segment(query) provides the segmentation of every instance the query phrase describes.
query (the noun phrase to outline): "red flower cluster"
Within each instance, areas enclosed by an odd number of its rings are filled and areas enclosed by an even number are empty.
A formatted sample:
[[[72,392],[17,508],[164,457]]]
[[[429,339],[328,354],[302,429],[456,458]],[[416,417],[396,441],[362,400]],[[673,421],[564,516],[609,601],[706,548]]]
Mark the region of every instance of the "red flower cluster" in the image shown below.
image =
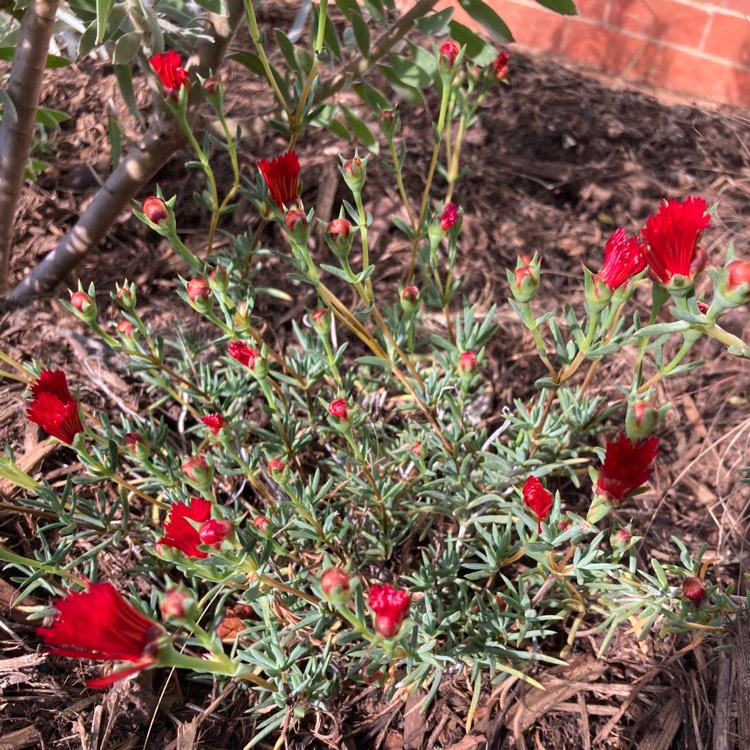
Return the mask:
[[[385,638],[392,638],[397,635],[408,614],[410,605],[410,598],[407,592],[395,589],[389,584],[383,585],[374,585],[370,588],[369,597],[369,605],[375,615],[375,630],[377,634]]]
[[[621,502],[650,480],[653,469],[652,463],[658,454],[658,438],[654,437],[633,442],[623,434],[613,441],[607,441],[604,461],[600,469],[597,484],[598,491],[614,502]]]
[[[298,157],[295,151],[288,151],[282,155],[270,161],[262,160],[258,163],[258,167],[268,187],[269,192],[272,199],[280,209],[284,210],[286,203],[299,201],[299,182],[300,166]]]
[[[162,83],[164,95],[175,100],[178,98],[180,89],[185,85],[189,86],[188,74],[181,65],[181,59],[178,53],[173,50],[163,53],[157,53],[148,60]]]
[[[230,356],[251,370],[255,368],[257,361],[261,356],[260,351],[242,342],[232,342],[227,349]]]
[[[146,617],[125,601],[111,583],[91,584],[87,591],[70,594],[66,597],[55,602],[54,607],[58,612],[50,626],[36,629],[52,653],[75,658],[83,658],[98,661],[130,661],[133,666],[114,672],[108,676],[88,681],[89,686],[95,688],[105,688],[117,681],[156,664],[158,655],[158,643],[164,632],[161,626]]]
[[[616,230],[608,239],[605,246],[604,263],[602,268],[595,278],[599,279],[613,291],[621,286],[645,268],[646,264],[641,245],[638,238],[630,238],[626,230],[621,228]]]
[[[181,502],[172,505],[169,515],[163,526],[165,534],[156,544],[174,548],[179,550],[188,557],[205,558],[209,555],[197,547],[202,543],[200,535],[200,526],[210,520],[211,504],[207,499],[192,497],[189,504]]]
[[[667,200],[662,204],[657,215],[649,217],[642,233],[644,244],[643,252],[652,274],[661,282],[666,284],[676,275],[691,277],[701,270],[706,261],[705,251],[699,249],[698,245],[703,231],[710,226],[710,216],[706,214],[707,204],[702,198],[688,197],[685,201]]]
[[[64,372],[60,371],[43,370],[34,385],[30,388],[33,398],[27,410],[28,420],[40,426],[50,435],[69,445],[73,442],[75,435],[84,430],[78,411],[78,404],[70,394]]]
[[[523,487],[523,503],[538,517],[538,534],[542,531],[541,523],[546,519],[550,512],[553,501],[553,495],[546,489],[538,478],[531,476],[525,480]]]

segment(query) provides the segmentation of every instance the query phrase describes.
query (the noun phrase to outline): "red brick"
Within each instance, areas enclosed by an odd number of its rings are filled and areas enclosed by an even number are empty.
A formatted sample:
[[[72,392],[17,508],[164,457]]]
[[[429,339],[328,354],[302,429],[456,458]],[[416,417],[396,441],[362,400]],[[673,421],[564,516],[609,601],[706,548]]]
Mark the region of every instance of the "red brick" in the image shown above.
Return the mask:
[[[672,0],[657,0],[646,5],[645,0],[619,0],[611,5],[608,20],[609,24],[615,27],[645,35],[656,40],[697,48],[702,38],[709,15],[705,9]]]
[[[540,6],[533,6],[525,5],[508,0],[488,0],[488,4],[495,10],[510,28],[516,41],[524,45],[537,49],[549,51],[559,51],[567,18]]]
[[[750,16],[750,0],[693,0],[691,1],[703,6],[709,6],[712,11],[717,8],[735,12],[743,15]]]
[[[584,18],[597,21],[606,20],[609,3],[609,0],[574,0],[578,10],[579,15]]]
[[[655,45],[638,38],[622,34],[616,29],[592,25],[575,19],[571,19],[562,53],[567,57],[579,61],[596,68],[616,75],[620,74],[637,60],[642,64],[652,65]]]
[[[750,67],[750,19],[742,19],[722,14],[715,14],[703,51],[733,62]]]

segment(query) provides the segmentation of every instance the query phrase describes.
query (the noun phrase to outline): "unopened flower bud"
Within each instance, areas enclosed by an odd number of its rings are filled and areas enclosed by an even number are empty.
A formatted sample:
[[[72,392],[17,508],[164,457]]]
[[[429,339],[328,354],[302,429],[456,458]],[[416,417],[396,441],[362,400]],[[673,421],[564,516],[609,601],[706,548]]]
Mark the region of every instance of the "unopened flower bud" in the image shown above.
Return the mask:
[[[520,256],[517,260],[516,268],[514,272],[508,271],[507,274],[512,293],[517,302],[524,303],[531,301],[536,294],[540,283],[540,262],[536,253],[531,260],[526,256]]]
[[[119,305],[126,310],[134,310],[136,303],[135,283],[128,284],[127,281],[121,286],[117,284],[115,297]]]
[[[185,461],[181,467],[183,472],[192,486],[201,491],[209,492],[213,479],[213,468],[209,466],[205,456],[198,454]]]
[[[261,357],[261,352],[254,348],[242,342],[231,342],[228,348],[228,352],[230,356],[253,371]]]
[[[150,196],[143,201],[142,207],[142,211],[146,218],[154,224],[159,225],[163,224],[169,217],[169,211],[167,206],[163,199],[155,196]]]
[[[440,222],[440,227],[443,232],[448,232],[456,225],[459,219],[459,213],[458,206],[454,203],[450,201],[445,207],[441,215]]]
[[[699,607],[706,597],[706,590],[705,586],[701,580],[693,576],[689,576],[683,582],[683,596],[690,600],[695,608]]]
[[[566,532],[571,528],[572,524],[571,520],[567,517],[560,520],[557,524],[557,528],[562,532]]]
[[[203,309],[210,306],[209,300],[213,295],[208,279],[204,277],[200,276],[192,279],[188,282],[186,289],[187,296],[189,300],[196,308]]]
[[[716,286],[716,293],[722,308],[730,308],[742,305],[750,301],[750,260],[738,259],[730,262],[719,274]]]
[[[209,277],[212,288],[219,292],[224,293],[226,292],[229,286],[229,281],[227,269],[223,266],[219,265],[211,271]]]
[[[345,399],[341,398],[337,398],[329,404],[329,412],[330,416],[343,421],[348,421],[349,407]]]
[[[342,218],[338,218],[330,221],[326,228],[326,238],[330,248],[337,257],[348,257],[352,243],[352,239],[351,235],[352,225],[347,219]]]
[[[649,437],[655,429],[659,420],[659,412],[654,406],[647,402],[639,400],[629,405],[626,415],[626,433],[631,442]]]
[[[270,459],[267,465],[267,469],[272,478],[277,482],[281,482],[285,480],[286,465],[281,459]]]
[[[405,313],[410,314],[416,311],[418,304],[419,289],[414,285],[408,285],[402,292],[400,298],[401,306]]]
[[[345,181],[352,192],[356,194],[361,190],[364,184],[366,175],[366,167],[367,157],[363,160],[356,155],[351,159],[345,161],[342,168],[342,173],[344,177]]]
[[[285,215],[284,220],[286,228],[290,236],[300,245],[306,245],[309,234],[309,227],[307,219],[307,215],[304,210],[297,208],[288,211]]]
[[[122,320],[117,324],[116,329],[124,338],[129,339],[133,339],[136,330],[134,325],[130,321],[126,320]]]
[[[632,543],[632,532],[626,527],[620,527],[615,533],[611,535],[610,543],[613,549],[625,549]]]
[[[271,531],[272,525],[269,519],[264,515],[260,514],[253,520],[253,524],[260,533],[265,535]]]
[[[126,434],[125,433],[123,440],[128,451],[137,458],[141,460],[144,460],[148,458],[150,454],[150,447],[147,442],[139,432],[131,432]]]
[[[210,519],[201,525],[199,532],[199,536],[201,543],[216,549],[220,548],[222,543],[232,538],[234,531],[234,527],[231,521],[224,519]]]
[[[321,576],[321,588],[324,595],[328,600],[334,603],[343,604],[350,598],[351,592],[350,584],[351,580],[351,575],[342,568],[334,567],[325,570]]]
[[[445,43],[440,47],[439,54],[439,64],[442,70],[443,69],[451,70],[455,64],[457,58],[460,52],[460,48],[457,42],[452,40]]]
[[[384,135],[388,138],[393,138],[399,127],[399,115],[398,110],[382,110],[379,115],[379,125]]]
[[[477,354],[471,351],[465,351],[460,355],[459,362],[459,369],[464,374],[470,373],[476,370],[477,364]]]
[[[326,335],[329,333],[331,325],[331,316],[329,310],[323,307],[318,307],[310,313],[309,317],[313,327],[319,334]]]
[[[71,293],[70,299],[70,303],[74,309],[75,309],[80,313],[85,314],[93,307],[94,316],[96,313],[96,307],[94,302],[90,296],[85,292],[81,290]]]
[[[175,587],[167,591],[161,603],[161,611],[163,618],[167,619],[171,618],[180,619],[184,619],[195,603],[193,597],[178,587]]]
[[[416,458],[420,459],[424,459],[426,457],[427,453],[426,447],[422,441],[417,441],[411,445],[410,450],[411,454]]]
[[[489,67],[495,79],[499,81],[507,82],[508,78],[508,69],[509,55],[506,51],[501,51]]]
[[[211,96],[215,95],[219,91],[220,85],[218,78],[214,77],[208,77],[203,83],[203,87],[207,94]]]

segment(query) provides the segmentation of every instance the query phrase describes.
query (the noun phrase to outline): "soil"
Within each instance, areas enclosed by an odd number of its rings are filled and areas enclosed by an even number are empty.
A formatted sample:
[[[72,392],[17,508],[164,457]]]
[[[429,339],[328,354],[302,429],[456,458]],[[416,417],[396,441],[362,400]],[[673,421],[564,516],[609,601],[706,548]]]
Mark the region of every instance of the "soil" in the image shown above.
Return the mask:
[[[540,251],[544,270],[541,299],[580,303],[580,262],[597,269],[607,235],[618,225],[635,233],[663,198],[699,195],[718,205],[705,249],[716,263],[730,241],[742,256],[750,238],[750,121],[739,111],[706,111],[684,104],[666,104],[639,90],[618,90],[553,61],[512,54],[510,87],[493,92],[463,151],[466,174],[454,198],[465,210],[460,266],[467,298],[485,312],[497,302],[500,328],[485,357],[494,411],[531,392],[534,379],[541,375],[533,344],[504,302],[508,294],[505,271],[521,252]],[[330,712],[305,722],[287,747],[453,748],[705,748],[714,746],[714,733],[732,725],[732,709],[721,710],[716,699],[727,689],[728,657],[716,651],[715,642],[673,637],[638,642],[624,624],[602,661],[594,658],[601,635],[582,631],[567,667],[545,671],[548,693],[540,694],[508,681],[495,690],[488,682],[471,712],[472,687],[463,679],[446,680],[426,716],[413,699],[385,703],[378,687],[345,696]],[[199,684],[156,672],[103,693],[86,690],[79,672],[40,658],[39,643],[21,607],[12,607],[11,569],[0,580],[0,680],[2,748],[241,748],[253,736],[240,693],[224,699]],[[631,515],[646,539],[643,553],[664,560],[673,555],[670,536],[680,537],[691,550],[708,544],[712,579],[735,583],[736,594],[746,594],[748,486],[741,483],[750,433],[748,363],[731,357],[709,340],[697,348],[707,365],[659,388],[658,400],[674,404],[659,431],[663,446],[652,491],[642,496]],[[110,65],[88,62],[48,74],[43,104],[72,114],[46,146],[52,166],[27,187],[17,216],[12,275],[17,282],[70,228],[111,166],[106,111],[114,101],[126,136],[135,134],[135,122],[121,105]],[[52,296],[0,318],[3,349],[13,356],[64,368],[84,389],[86,403],[108,408],[137,408],[141,393],[128,374]],[[126,213],[118,221],[99,250],[78,269],[84,286],[95,279],[102,310],[117,281],[135,279],[144,317],[166,328],[183,307],[174,294],[176,274],[187,269],[151,231]],[[387,224],[399,204],[388,174],[375,156],[367,175],[376,235],[377,293],[394,297],[406,262],[404,245]],[[345,193],[341,184],[333,195],[340,144],[331,136],[316,130],[299,143],[306,206],[317,206],[324,218]],[[264,272],[264,285],[291,292],[291,302],[266,296],[257,314],[282,347],[291,320],[312,303],[273,263]],[[40,435],[24,420],[22,386],[0,380],[0,439],[24,457],[39,449]],[[187,196],[199,183],[185,178],[183,153],[156,177],[166,195],[179,193],[178,221],[198,247],[207,227]],[[410,195],[420,194],[428,160],[427,123],[432,113],[403,106],[400,110],[411,155],[405,181]],[[229,65],[225,74],[236,116],[259,115],[258,84],[241,67]],[[0,541],[27,554],[33,546],[34,526],[31,517],[0,509]],[[261,132],[241,146],[244,171],[254,177],[255,160],[280,152],[284,142]],[[75,469],[72,452],[60,449],[33,462],[33,469],[62,479]],[[746,339],[750,323],[746,309],[727,317],[727,328]],[[626,357],[614,364],[598,386],[606,396],[617,373],[633,363]],[[229,219],[230,228],[239,229],[250,215],[249,205]],[[138,104],[147,109],[149,91],[138,85]]]

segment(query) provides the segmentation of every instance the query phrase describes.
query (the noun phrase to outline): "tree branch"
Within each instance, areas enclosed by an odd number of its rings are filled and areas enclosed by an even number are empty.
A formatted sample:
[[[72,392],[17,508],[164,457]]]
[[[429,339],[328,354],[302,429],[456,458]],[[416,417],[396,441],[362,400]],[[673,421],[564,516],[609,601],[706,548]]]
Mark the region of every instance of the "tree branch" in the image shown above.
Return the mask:
[[[0,294],[7,290],[15,211],[23,183],[31,147],[42,81],[50,40],[53,32],[59,0],[34,0],[25,10],[19,31],[7,91],[12,107],[6,100],[0,127]]]
[[[52,290],[84,258],[102,241],[119,214],[128,207],[135,196],[187,141],[174,117],[164,115],[157,117],[142,138],[110,176],[75,225],[61,241],[27,277],[15,287],[7,299],[8,305],[19,305],[40,294]],[[199,43],[189,68],[206,78],[217,69],[242,17],[243,5],[241,0],[228,0],[229,16],[209,15],[213,40]],[[196,86],[191,95],[190,109],[194,110],[203,93]]]

